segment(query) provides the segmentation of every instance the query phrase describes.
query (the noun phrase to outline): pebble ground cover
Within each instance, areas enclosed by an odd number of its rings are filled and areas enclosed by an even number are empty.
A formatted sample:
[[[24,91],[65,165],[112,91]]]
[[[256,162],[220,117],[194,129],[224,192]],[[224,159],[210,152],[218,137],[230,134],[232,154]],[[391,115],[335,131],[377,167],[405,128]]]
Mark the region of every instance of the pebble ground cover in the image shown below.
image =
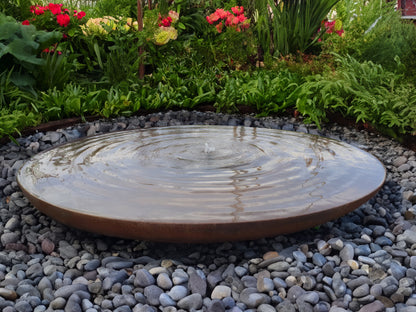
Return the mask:
[[[200,0],[152,1],[159,9],[144,10],[146,30],[139,34],[133,18],[137,12],[137,1],[100,1],[92,7],[76,8],[79,2],[69,1],[63,4],[33,3],[29,0],[1,0],[0,8],[0,137],[15,136],[14,142],[6,142],[0,146],[0,308],[5,312],[77,311],[164,312],[185,311],[234,312],[303,311],[324,312],[361,311],[416,312],[416,153],[390,138],[416,134],[416,102],[415,75],[416,31],[412,24],[402,21],[391,3],[342,0],[336,4],[336,18],[317,19],[314,27],[305,24],[305,14],[294,14],[295,19],[273,18],[288,8],[267,0],[241,1]],[[306,132],[335,138],[357,146],[379,158],[387,169],[386,184],[373,199],[345,217],[299,233],[251,241],[198,245],[166,244],[116,239],[70,229],[39,213],[21,193],[15,179],[16,172],[29,157],[45,149],[82,137],[112,131],[183,124],[241,125]],[[91,115],[107,118],[52,131],[34,133],[19,138],[16,132],[43,122],[77,116],[86,117]],[[324,122],[334,112],[377,128],[387,136]],[[146,65],[144,79],[137,79],[140,62]],[[192,111],[205,106],[215,109],[217,114]],[[134,114],[143,109],[162,112],[142,116]],[[231,115],[248,109],[257,115]],[[314,1],[323,10],[331,1]],[[289,112],[301,118],[278,117]],[[289,39],[283,35],[303,28]],[[145,53],[139,58],[138,47],[144,47]]]
[[[213,311],[339,311],[416,311],[415,285],[416,271],[416,156],[414,152],[383,136],[336,125],[328,125],[321,129],[303,124],[292,118],[256,118],[251,115],[234,115],[181,111],[176,111],[143,116],[91,122],[53,131],[35,133],[18,140],[19,144],[7,143],[0,148],[1,179],[0,225],[0,307],[5,311]],[[199,245],[169,244],[124,240],[74,230],[57,223],[35,210],[20,191],[15,181],[15,172],[29,156],[45,149],[77,138],[111,131],[185,124],[198,124],[241,125],[307,132],[342,140],[368,151],[380,159],[387,168],[387,180],[380,192],[366,204],[344,217],[303,232],[251,241]]]

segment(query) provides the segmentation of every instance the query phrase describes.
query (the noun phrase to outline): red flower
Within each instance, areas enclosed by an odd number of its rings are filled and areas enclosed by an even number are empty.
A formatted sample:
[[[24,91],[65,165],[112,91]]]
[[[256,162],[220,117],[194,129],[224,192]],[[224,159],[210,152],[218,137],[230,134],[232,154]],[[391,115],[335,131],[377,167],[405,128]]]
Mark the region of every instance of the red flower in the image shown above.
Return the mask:
[[[24,20],[22,23],[22,25],[30,25],[30,22],[28,20]]]
[[[67,27],[68,26],[70,22],[70,18],[69,15],[65,14],[60,14],[56,16],[57,22],[60,26],[65,27]]]
[[[81,11],[76,14],[73,15],[77,17],[77,19],[81,20],[79,19],[82,19],[84,16],[85,18],[86,13],[83,11]]]
[[[33,13],[37,15],[41,15],[45,13],[46,10],[48,10],[48,7],[40,6],[41,5],[37,5],[35,6],[31,6],[30,9],[31,13]]]
[[[172,22],[173,21],[171,17],[169,16],[165,18],[162,18],[162,17],[159,12],[159,18],[158,18],[160,22],[159,24],[158,22],[158,26],[161,27],[170,27]],[[208,21],[208,18],[207,19]]]
[[[52,14],[56,15],[61,14],[62,10],[61,11],[62,4],[59,4],[49,3],[48,8],[50,10]]]

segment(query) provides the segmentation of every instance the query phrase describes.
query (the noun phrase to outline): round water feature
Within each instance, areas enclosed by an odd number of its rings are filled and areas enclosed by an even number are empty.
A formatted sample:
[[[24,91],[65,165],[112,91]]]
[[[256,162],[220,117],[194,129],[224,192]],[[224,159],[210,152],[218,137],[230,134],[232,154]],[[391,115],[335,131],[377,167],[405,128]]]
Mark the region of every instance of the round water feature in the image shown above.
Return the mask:
[[[340,217],[355,209],[375,195],[385,181],[385,168],[375,157],[364,151],[342,142],[309,134],[260,128],[217,126],[175,126],[124,131],[84,138],[40,153],[31,158],[18,172],[17,180],[23,192],[37,209],[62,223],[83,230],[117,237],[172,242],[212,242],[253,239],[300,231]]]

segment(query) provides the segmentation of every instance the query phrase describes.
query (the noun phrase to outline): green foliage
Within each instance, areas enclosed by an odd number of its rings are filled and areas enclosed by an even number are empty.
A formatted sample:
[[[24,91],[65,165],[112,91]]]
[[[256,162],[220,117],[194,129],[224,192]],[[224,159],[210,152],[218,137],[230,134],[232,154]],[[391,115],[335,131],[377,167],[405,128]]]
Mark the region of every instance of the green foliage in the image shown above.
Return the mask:
[[[116,16],[127,16],[125,17],[137,16],[137,0],[99,0],[95,6],[93,12],[93,17]]]
[[[327,111],[338,111],[350,116],[355,117],[357,121],[368,122],[381,129],[390,128],[395,135],[416,133],[416,91],[415,86],[404,81],[402,75],[384,69],[381,65],[368,61],[361,63],[352,57],[337,57],[339,65],[335,74],[318,75],[309,77],[307,82],[301,85],[288,100],[296,103],[297,110],[307,117],[306,122],[313,122],[318,125],[326,119]],[[397,67],[402,67],[398,59],[396,59]]]
[[[271,21],[269,17],[268,0],[259,0],[254,2],[256,9],[254,18],[256,23],[255,24],[255,30],[258,39],[258,43],[264,54],[266,54],[266,58],[272,54],[272,37],[271,39],[272,34]]]
[[[286,100],[301,82],[302,78],[287,71],[273,72],[275,71],[257,71],[252,73],[248,72],[236,72],[231,75],[224,76],[222,79],[222,88],[217,95],[215,105],[218,111],[225,111],[232,112],[238,111],[238,106],[242,105],[254,107],[262,116],[283,111],[290,105]]]
[[[116,31],[111,31],[107,36],[107,42],[99,46],[104,47],[104,51],[101,55],[97,54],[98,60],[102,59],[100,67],[104,70],[103,80],[107,81],[112,85],[119,83],[123,81],[135,78],[139,67],[140,58],[138,53],[140,44],[136,33],[128,30],[120,30]],[[95,45],[95,52],[100,53],[101,49],[96,49]]]
[[[390,70],[394,70],[395,63],[393,57],[398,56],[407,69],[407,76],[413,76],[416,72],[415,68],[416,64],[416,27],[410,22],[402,21],[397,15],[393,15],[384,17],[366,36],[366,44],[362,47],[359,59],[362,60],[370,60],[381,65]]]
[[[127,91],[120,88],[116,88],[112,87],[108,90],[102,90],[105,96],[104,104],[100,111],[100,115],[107,118],[112,116],[125,115],[132,115],[133,111],[137,111],[140,107],[140,101],[135,101],[132,97],[132,91],[127,90]]]
[[[215,34],[215,38],[211,47],[211,51],[214,56],[215,63],[223,63],[231,68],[238,68],[250,62],[250,57],[256,54],[256,48],[253,41],[253,32],[249,29],[245,31],[238,32],[233,28],[228,27],[220,34]]]
[[[168,62],[159,66],[151,76],[147,78],[145,83],[138,92],[139,94],[137,101],[140,102],[140,107],[145,109],[178,108],[191,109],[202,104],[209,104],[214,103],[218,81],[216,74],[217,70],[214,68],[188,67],[184,60],[181,62]],[[169,58],[173,61],[176,58]]]
[[[33,113],[26,113],[20,110],[12,111],[5,109],[0,109],[0,138],[6,136],[13,140],[13,135],[21,133],[19,131],[24,128],[37,125],[39,122],[39,118]]]
[[[138,36],[141,35],[132,28],[126,27],[127,23],[126,19],[122,18],[113,25],[121,25],[114,28],[113,30],[112,26],[102,24],[102,33],[87,33],[71,39],[68,47],[67,55],[72,59],[71,63],[75,69],[73,70],[78,70],[77,74],[80,75],[89,82],[93,81],[108,85],[114,85],[127,80],[136,79],[140,59],[139,56],[139,47],[142,43],[144,39]]]
[[[0,109],[25,110],[30,102],[32,101],[33,95],[21,90],[15,85],[11,82],[11,76],[13,72],[11,69],[9,72],[5,71],[0,74]]]
[[[330,10],[339,0],[303,0],[305,1],[294,0],[277,2],[273,0],[263,1],[265,0],[256,1],[257,19],[261,26],[258,27],[257,32],[261,46],[266,53],[271,50],[278,55],[286,55],[291,53],[304,52],[316,43],[319,37],[318,33],[322,20],[324,20]],[[271,41],[265,33],[269,28],[271,32]],[[264,21],[264,16],[268,16],[268,22]]]
[[[0,72],[14,70],[9,79],[18,87],[33,91],[33,87],[35,84],[34,74],[39,67],[45,64],[45,60],[39,57],[41,51],[60,39],[62,35],[58,32],[53,32],[37,31],[35,27],[31,25],[27,26],[21,24],[17,22],[12,18],[0,14]]]
[[[40,90],[45,90],[53,88],[63,89],[66,83],[68,82],[75,71],[76,65],[69,63],[69,58],[64,55],[65,54],[60,54],[56,51],[51,53],[44,53],[43,57],[45,61],[44,65],[40,67],[36,74],[37,88]]]
[[[29,0],[3,0],[1,1],[0,2],[0,13],[2,13],[5,15],[10,16],[16,19],[21,20],[25,20],[30,14],[29,8],[33,1]]]
[[[402,20],[400,13],[394,9],[395,2],[377,1],[369,1],[364,4],[351,0],[341,0],[337,7],[337,15],[342,19],[345,32],[344,37],[333,42],[328,42],[326,48],[329,51],[334,51],[340,54],[344,55],[348,54],[360,61],[370,60],[375,63],[383,65],[383,67],[391,71],[396,69],[394,59],[397,55],[406,68],[406,75],[414,81],[416,61],[416,28],[411,22]]]

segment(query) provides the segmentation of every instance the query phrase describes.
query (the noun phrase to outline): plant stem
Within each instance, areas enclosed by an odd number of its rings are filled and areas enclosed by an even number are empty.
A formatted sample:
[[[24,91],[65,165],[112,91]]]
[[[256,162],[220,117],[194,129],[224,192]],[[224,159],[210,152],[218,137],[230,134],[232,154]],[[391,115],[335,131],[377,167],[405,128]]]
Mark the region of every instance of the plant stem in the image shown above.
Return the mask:
[[[138,31],[143,31],[143,15],[142,4],[142,0],[137,0],[137,15],[138,27]],[[145,70],[144,64],[142,58],[142,56],[144,52],[143,46],[140,46],[139,49],[139,56],[140,60],[139,67],[139,78],[142,79],[144,78]],[[149,6],[151,5],[150,0],[149,1]]]

